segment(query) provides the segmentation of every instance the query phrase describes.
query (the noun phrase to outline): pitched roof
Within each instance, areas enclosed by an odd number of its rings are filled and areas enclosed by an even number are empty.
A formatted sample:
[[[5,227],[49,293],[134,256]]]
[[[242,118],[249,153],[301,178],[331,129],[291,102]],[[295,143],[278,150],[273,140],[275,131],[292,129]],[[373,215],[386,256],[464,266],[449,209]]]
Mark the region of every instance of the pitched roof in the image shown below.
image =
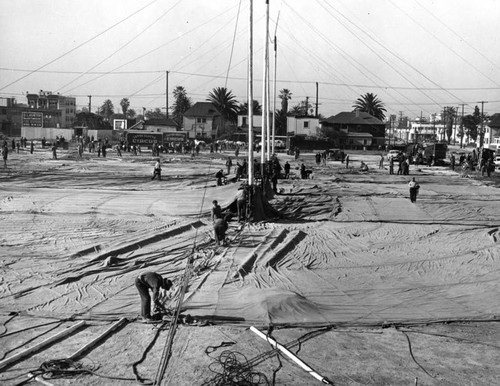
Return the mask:
[[[164,119],[149,119],[144,121],[144,125],[167,126],[177,126],[176,122],[173,119],[167,118]]]
[[[183,116],[200,117],[211,117],[215,116],[220,115],[220,114],[215,107],[211,102],[197,102],[183,114],[185,115]]]
[[[333,124],[339,124],[362,125],[386,125],[382,121],[378,119],[367,113],[359,111],[354,112],[342,112],[334,116],[330,117],[322,122]]]
[[[493,127],[500,127],[500,113],[494,113],[490,118],[490,122],[489,120],[488,126]]]

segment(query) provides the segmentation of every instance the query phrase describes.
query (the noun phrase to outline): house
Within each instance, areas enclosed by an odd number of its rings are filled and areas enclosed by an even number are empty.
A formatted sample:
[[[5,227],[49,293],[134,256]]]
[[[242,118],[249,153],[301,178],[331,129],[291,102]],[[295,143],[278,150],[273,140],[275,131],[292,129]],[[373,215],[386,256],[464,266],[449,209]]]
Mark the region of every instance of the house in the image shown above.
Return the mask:
[[[355,110],[354,112],[342,112],[321,122],[322,128],[333,132],[331,136],[337,141],[336,145],[341,148],[361,149],[362,148],[377,148],[380,146],[385,146],[385,123],[378,119],[367,113]]]
[[[216,135],[216,121],[220,114],[211,102],[196,102],[193,106],[186,111],[183,116],[183,131],[187,133],[189,139],[200,139],[204,138],[209,139],[214,139]]]
[[[500,145],[500,113],[496,113],[491,116],[489,120],[485,125],[484,146],[497,150]]]
[[[128,130],[142,130],[150,132],[173,133],[178,131],[176,122],[172,119],[169,118],[165,119],[155,119],[141,120],[135,124],[128,127]]]
[[[295,135],[309,137],[317,137],[319,133],[320,123],[319,118],[311,116],[287,116],[287,136],[291,136]]]

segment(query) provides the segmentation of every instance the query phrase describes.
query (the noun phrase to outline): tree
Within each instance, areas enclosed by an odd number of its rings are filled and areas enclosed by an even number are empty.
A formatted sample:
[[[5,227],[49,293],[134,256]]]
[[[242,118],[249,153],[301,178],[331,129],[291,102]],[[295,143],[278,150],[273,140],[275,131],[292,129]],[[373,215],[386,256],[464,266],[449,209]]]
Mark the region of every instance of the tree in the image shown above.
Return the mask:
[[[172,109],[173,118],[177,125],[178,130],[182,127],[184,113],[190,108],[192,107],[192,103],[191,99],[187,95],[186,91],[183,86],[178,86],[173,90],[174,101]]]
[[[463,117],[463,125],[465,130],[465,134],[471,139],[475,141],[477,140],[478,131],[477,128],[477,120],[475,116],[470,114]],[[461,146],[462,144],[462,139],[461,141]]]
[[[444,110],[444,117],[443,117],[446,130],[445,132],[448,139],[448,144],[450,144],[451,138],[453,131],[453,125],[457,116],[457,110],[453,107],[445,107]]]
[[[377,96],[371,93],[367,93],[361,96],[354,102],[353,107],[354,111],[359,110],[357,111],[365,112],[382,121],[385,121],[385,116],[386,110],[383,103],[379,100]]]
[[[86,127],[91,130],[102,129],[111,129],[110,122],[104,121],[103,116],[97,115],[93,113],[89,113],[87,108],[87,112],[80,112],[76,114],[74,125],[78,126],[82,126]]]
[[[262,113],[262,107],[257,100],[253,100],[252,108],[254,116],[255,115],[261,115]],[[246,102],[244,103],[239,105],[239,114],[243,115],[248,114],[248,102]]]
[[[127,118],[132,119],[136,117],[136,115],[137,115],[135,110],[133,109],[127,109],[126,116]]]
[[[99,115],[103,116],[104,117],[109,121],[110,117],[114,114],[114,106],[110,99],[106,99],[101,106],[98,111]]]
[[[130,105],[129,99],[128,98],[124,98],[120,101],[120,105],[122,109],[122,113],[125,115],[127,115],[127,112]]]
[[[285,110],[277,110],[275,114],[275,119],[276,135],[278,135],[282,136],[287,135],[287,114],[283,111]]]
[[[281,99],[281,110],[284,112],[285,116],[288,112],[288,100],[290,100],[292,96],[292,94],[289,89],[281,89],[280,92],[279,98]]]
[[[220,117],[218,118],[217,131],[222,130],[220,131],[225,132],[226,128],[226,122],[235,123],[237,122],[238,104],[235,97],[230,90],[224,87],[217,87],[212,90],[208,96],[207,100],[213,104],[220,114]]]
[[[312,112],[312,104],[307,101],[309,100],[303,100],[298,104],[292,107],[292,108],[288,113],[287,115],[292,116],[306,116],[310,114],[308,114],[309,108]]]
[[[146,111],[145,116],[145,118],[150,119],[166,119],[166,114],[163,113],[160,108],[155,108],[154,110],[150,110]]]

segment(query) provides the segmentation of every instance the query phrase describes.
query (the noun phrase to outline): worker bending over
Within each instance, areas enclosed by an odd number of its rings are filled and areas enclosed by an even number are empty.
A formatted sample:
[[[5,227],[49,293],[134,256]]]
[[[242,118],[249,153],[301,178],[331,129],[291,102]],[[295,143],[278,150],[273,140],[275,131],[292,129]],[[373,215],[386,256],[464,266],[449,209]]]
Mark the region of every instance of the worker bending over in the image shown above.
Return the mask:
[[[172,286],[172,282],[169,280],[154,272],[144,272],[136,278],[135,283],[141,298],[141,316],[147,319],[151,319],[151,297],[148,290],[152,290],[153,302],[156,309],[166,311],[161,301],[165,294]]]

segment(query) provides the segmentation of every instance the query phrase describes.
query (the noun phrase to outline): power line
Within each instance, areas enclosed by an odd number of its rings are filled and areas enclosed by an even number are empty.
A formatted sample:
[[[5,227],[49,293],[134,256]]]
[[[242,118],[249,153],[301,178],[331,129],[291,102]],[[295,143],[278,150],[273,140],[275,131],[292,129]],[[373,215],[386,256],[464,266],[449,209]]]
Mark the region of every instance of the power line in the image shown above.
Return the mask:
[[[335,82],[321,81],[321,85],[329,85],[339,87],[374,88],[379,89],[402,90],[413,90],[438,91],[443,91],[443,87],[418,87],[383,85],[373,85],[352,83],[340,82]],[[166,70],[137,70],[133,71],[88,71],[85,75],[129,75],[162,73]],[[38,70],[6,68],[0,67],[0,71],[29,72],[33,72],[53,74],[81,74],[81,71]],[[499,91],[500,87],[446,87],[445,90],[456,91]],[[219,75],[181,71],[169,71],[173,74],[186,75],[197,77],[203,77],[217,79],[225,79],[226,75]],[[317,81],[311,80],[303,80],[277,79],[277,82],[284,83],[294,83],[313,84]],[[229,80],[247,81],[245,77],[228,77]],[[281,44],[290,48],[291,47],[281,42]],[[261,81],[259,78],[255,81]]]
[[[78,85],[71,89],[66,92],[70,92],[75,89],[85,85],[89,83],[99,79],[104,76],[128,65],[144,58],[147,56],[173,42],[178,40],[189,34],[203,26],[210,23],[214,20],[235,8],[235,6],[224,11],[210,19],[186,32],[179,35],[165,43],[162,44],[153,49],[148,51],[141,55],[139,55],[135,58],[101,75],[82,84]]]
[[[64,57],[104,34],[130,18],[148,7],[159,0],[154,0],[147,4],[143,7],[129,15],[125,18],[114,24],[110,27],[101,32],[89,39],[80,44],[68,51],[45,64],[39,67],[31,72],[0,88],[0,92],[1,91],[10,86],[18,82],[36,72],[46,67]]]
[[[158,22],[177,6],[183,0],[180,0],[163,13],[145,28],[135,35],[124,44],[116,50],[93,66],[87,71],[80,74],[75,78],[69,82],[62,86],[56,91],[60,91],[69,85],[73,83],[88,73],[88,72],[93,70],[106,61],[115,55],[120,51],[130,44],[149,29]]]
[[[433,33],[427,29],[420,23],[419,23],[410,15],[405,11],[395,4],[393,0],[388,0],[394,7],[398,9],[417,25],[433,37],[439,42],[446,48],[457,56],[475,70],[482,75],[492,83],[498,86],[499,84],[494,80],[484,73],[473,64],[461,55],[440,39]]]

